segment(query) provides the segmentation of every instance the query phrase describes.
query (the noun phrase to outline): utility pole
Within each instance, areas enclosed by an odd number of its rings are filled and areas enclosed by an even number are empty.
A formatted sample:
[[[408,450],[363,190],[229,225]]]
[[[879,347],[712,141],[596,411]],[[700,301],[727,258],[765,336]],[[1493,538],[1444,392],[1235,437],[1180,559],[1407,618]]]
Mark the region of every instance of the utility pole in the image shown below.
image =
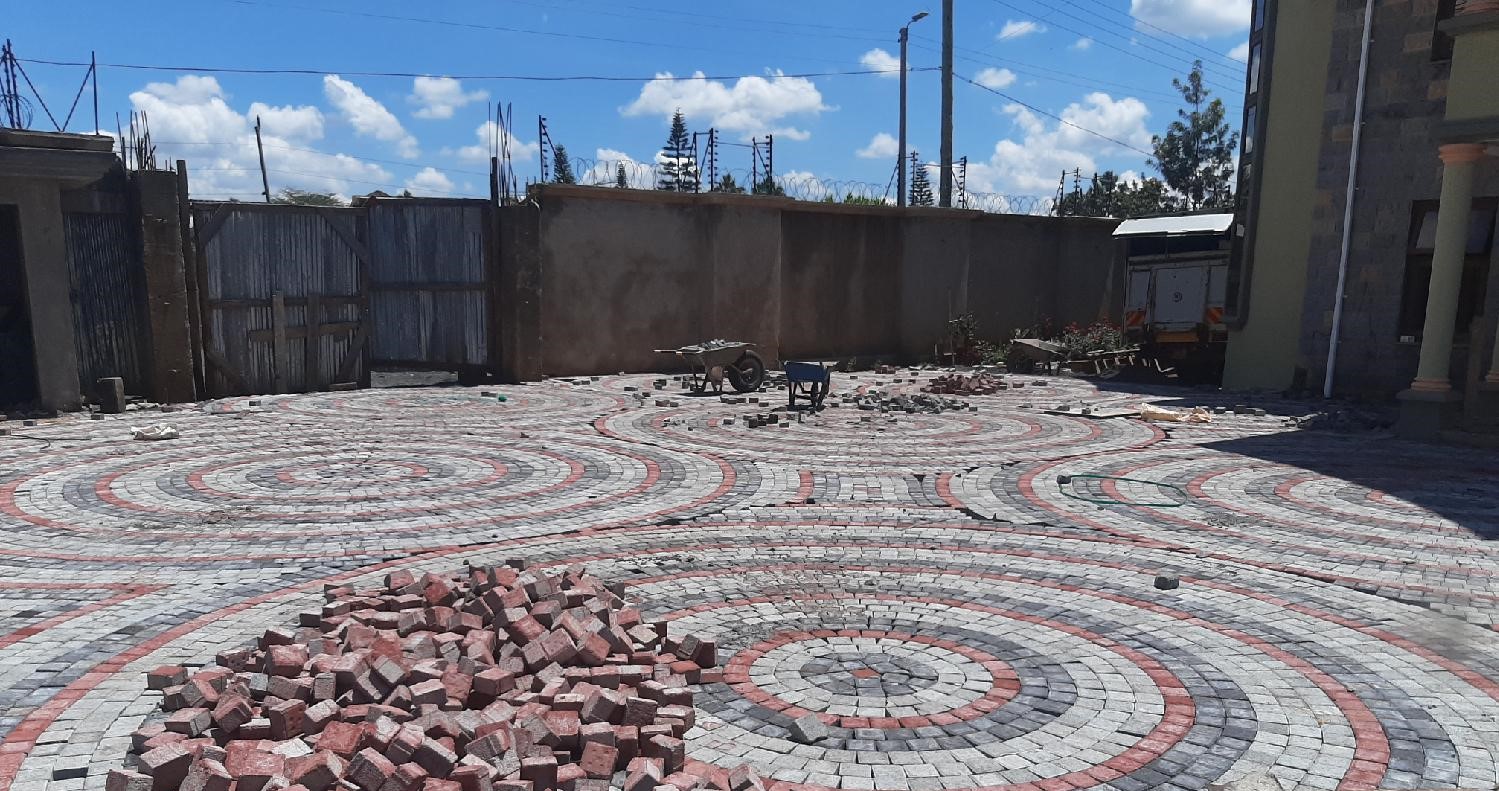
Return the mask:
[[[257,114],[256,121],[255,130],[260,169],[263,185],[263,192],[266,203],[270,203],[271,199],[265,162],[261,132],[261,119]]]
[[[900,56],[899,61],[899,148],[897,166],[898,177],[897,190],[897,206],[906,206],[906,189],[905,164],[907,145],[907,82],[908,78],[907,55],[909,32],[909,26],[929,15],[926,11],[912,16],[909,22],[899,30]]]
[[[941,167],[939,177],[939,207],[950,208],[952,204],[953,168],[953,57],[954,38],[953,0],[943,0],[943,28],[941,86],[941,130],[940,153]]]

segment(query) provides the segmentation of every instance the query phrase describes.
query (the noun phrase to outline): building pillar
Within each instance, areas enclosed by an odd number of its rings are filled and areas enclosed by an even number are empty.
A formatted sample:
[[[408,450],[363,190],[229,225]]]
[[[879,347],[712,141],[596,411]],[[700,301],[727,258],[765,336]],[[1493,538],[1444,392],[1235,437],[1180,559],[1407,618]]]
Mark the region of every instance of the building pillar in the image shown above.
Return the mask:
[[[1399,394],[1402,402],[1398,433],[1409,438],[1433,438],[1438,436],[1462,395],[1453,391],[1449,376],[1452,347],[1471,210],[1474,173],[1477,162],[1486,154],[1483,144],[1448,144],[1439,148],[1444,170],[1427,305],[1417,374],[1409,390]]]
[[[1484,155],[1484,146],[1480,144],[1450,144],[1440,148],[1444,172],[1425,321],[1417,376],[1411,386],[1412,390],[1438,392],[1451,390],[1449,375],[1451,353],[1472,202],[1472,193],[1475,165]]]

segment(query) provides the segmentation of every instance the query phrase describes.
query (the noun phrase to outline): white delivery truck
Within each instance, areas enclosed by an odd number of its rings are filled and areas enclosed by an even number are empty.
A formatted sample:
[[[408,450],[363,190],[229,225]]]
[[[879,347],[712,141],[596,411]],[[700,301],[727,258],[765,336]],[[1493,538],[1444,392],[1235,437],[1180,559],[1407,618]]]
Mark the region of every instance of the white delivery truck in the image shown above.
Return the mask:
[[[1185,383],[1220,383],[1227,344],[1227,328],[1223,322],[1227,294],[1233,214],[1197,214],[1127,220],[1115,230],[1124,258],[1125,290],[1124,311],[1120,325],[1128,342],[1141,346],[1143,357],[1154,360],[1163,369],[1173,369]]]

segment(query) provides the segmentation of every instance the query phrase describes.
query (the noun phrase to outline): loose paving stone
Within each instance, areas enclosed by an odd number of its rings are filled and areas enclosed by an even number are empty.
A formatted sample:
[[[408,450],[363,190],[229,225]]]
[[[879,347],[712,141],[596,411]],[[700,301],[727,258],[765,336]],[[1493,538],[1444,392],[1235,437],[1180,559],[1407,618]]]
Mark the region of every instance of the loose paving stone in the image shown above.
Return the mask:
[[[495,395],[454,387],[228,399],[173,414],[183,438],[143,446],[116,421],[73,416],[14,431],[52,442],[0,441],[0,791],[136,790],[154,784],[145,767],[175,777],[177,753],[222,735],[278,746],[262,785],[293,771],[322,786],[335,768],[365,785],[485,791],[475,773],[445,760],[462,745],[503,762],[489,788],[520,791],[521,757],[501,758],[513,746],[460,733],[392,748],[397,736],[341,720],[349,668],[299,680],[254,665],[245,647],[299,643],[298,630],[321,626],[324,586],[369,588],[397,569],[444,574],[466,563],[558,572],[582,563],[677,640],[699,634],[722,669],[696,672],[692,708],[656,690],[633,696],[637,719],[652,704],[652,724],[624,726],[632,702],[545,691],[567,663],[543,635],[563,616],[545,609],[510,625],[526,642],[515,656],[543,687],[518,691],[495,673],[470,682],[419,675],[390,688],[372,666],[362,688],[412,708],[469,695],[549,694],[554,716],[531,724],[541,743],[554,742],[594,768],[532,764],[531,776],[592,791],[606,761],[634,770],[641,787],[688,783],[668,762],[736,791],[758,788],[759,778],[727,771],[749,763],[771,788],[1193,789],[1263,777],[1286,789],[1491,788],[1499,783],[1499,637],[1493,629],[1499,574],[1499,456],[1415,445],[1385,437],[1288,430],[1286,419],[1321,406],[1147,388],[1103,391],[1071,378],[1024,379],[1026,387],[961,397],[980,411],[888,415],[845,406],[759,430],[745,427],[753,415],[783,415],[775,392],[739,404],[669,392],[675,406],[655,407],[650,375],[505,387]],[[1251,407],[1202,425],[1172,426],[1047,414],[1044,410],[1118,410],[1169,399],[1172,406]],[[918,393],[943,371],[834,375],[833,391],[882,402]],[[245,676],[243,688],[193,675],[224,661]],[[274,718],[235,699],[297,701]],[[569,634],[576,657],[610,654]],[[622,667],[613,683],[634,686],[646,678]],[[221,775],[201,771],[192,784],[217,788]],[[410,610],[442,608],[421,591]],[[583,722],[610,719],[608,737]],[[150,762],[121,764],[132,748]],[[244,761],[220,755],[226,774]]]

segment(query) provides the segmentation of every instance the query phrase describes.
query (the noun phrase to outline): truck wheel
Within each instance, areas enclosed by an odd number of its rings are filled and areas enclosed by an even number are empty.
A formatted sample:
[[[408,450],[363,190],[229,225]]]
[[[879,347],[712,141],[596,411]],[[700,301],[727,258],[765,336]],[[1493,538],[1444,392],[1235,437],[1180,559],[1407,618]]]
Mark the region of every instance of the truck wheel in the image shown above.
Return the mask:
[[[765,375],[765,366],[762,359],[755,352],[745,351],[736,361],[733,365],[726,368],[725,372],[731,384],[738,393],[750,393],[758,390],[763,383]]]
[[[1005,364],[1008,372],[1013,374],[1024,375],[1034,372],[1036,365],[1036,361],[1032,358],[1019,351],[1012,350],[1006,358]]]

